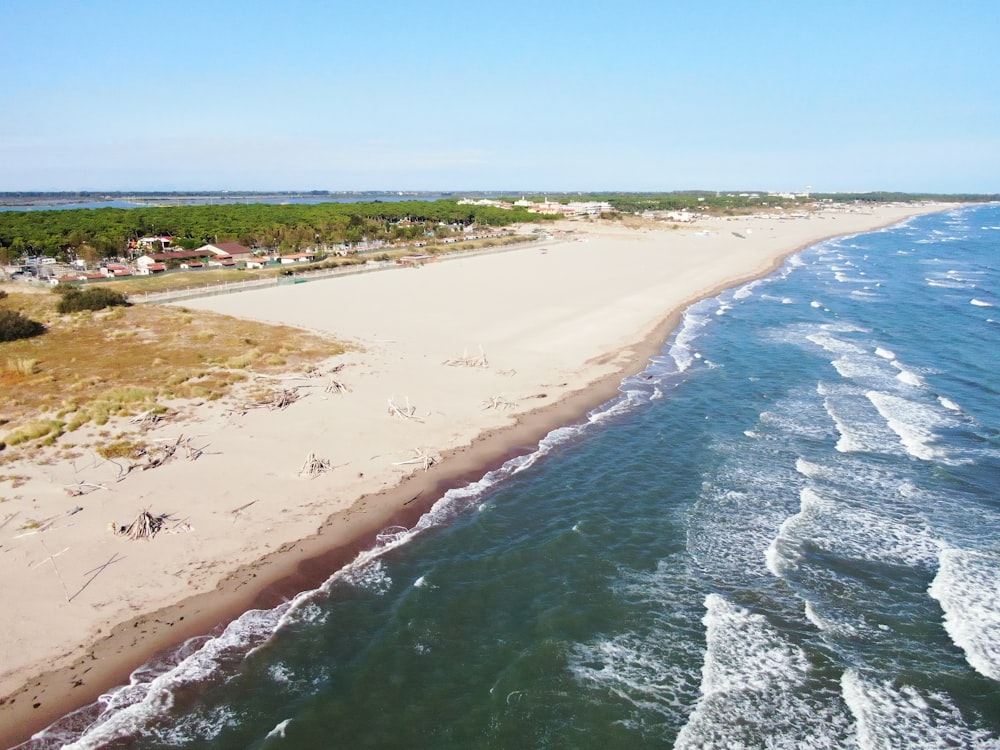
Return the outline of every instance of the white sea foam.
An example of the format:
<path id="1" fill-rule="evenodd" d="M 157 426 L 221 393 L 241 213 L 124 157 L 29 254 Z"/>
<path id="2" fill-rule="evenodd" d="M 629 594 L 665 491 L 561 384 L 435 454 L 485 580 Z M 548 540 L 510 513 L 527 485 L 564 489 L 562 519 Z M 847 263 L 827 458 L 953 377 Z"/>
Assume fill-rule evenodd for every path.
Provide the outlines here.
<path id="1" fill-rule="evenodd" d="M 899 370 L 899 373 L 896 377 L 900 382 L 913 387 L 921 388 L 925 386 L 925 382 L 921 376 L 908 369 L 898 362 L 894 360 L 891 364 Z"/>
<path id="2" fill-rule="evenodd" d="M 862 348 L 853 343 L 839 338 L 824 330 L 823 332 L 811 334 L 806 336 L 807 340 L 821 347 L 827 351 L 836 354 L 860 354 L 864 352 Z"/>
<path id="3" fill-rule="evenodd" d="M 853 667 L 843 673 L 841 681 L 843 698 L 856 720 L 858 746 L 863 749 L 904 748 L 918 750 L 936 748 L 964 748 L 980 750 L 998 747 L 998 743 L 986 731 L 970 728 L 965 722 L 960 712 L 947 696 L 936 694 L 922 694 L 910 685 L 897 686 L 892 683 L 863 676 Z"/>
<path id="4" fill-rule="evenodd" d="M 838 452 L 845 453 L 856 453 L 865 452 L 895 454 L 901 453 L 898 438 L 888 427 L 878 413 L 872 410 L 872 404 L 860 393 L 841 393 L 820 382 L 818 389 L 821 395 L 825 395 L 824 406 L 840 437 L 835 445 Z"/>
<path id="5" fill-rule="evenodd" d="M 765 282 L 765 279 L 758 279 L 747 283 L 735 290 L 732 295 L 734 300 L 741 300 L 749 298 L 753 293 L 756 288 Z"/>
<path id="6" fill-rule="evenodd" d="M 820 308 L 824 306 L 818 301 L 814 300 L 810 302 L 810 307 L 815 308 Z"/>
<path id="7" fill-rule="evenodd" d="M 678 373 L 686 371 L 694 361 L 694 351 L 692 345 L 694 340 L 700 332 L 709 322 L 709 318 L 689 308 L 682 317 L 682 323 L 669 349 L 669 353 L 676 364 Z"/>
<path id="8" fill-rule="evenodd" d="M 285 719 L 277 724 L 266 736 L 265 739 L 285 739 L 285 730 L 292 720 L 290 719 Z"/>
<path id="9" fill-rule="evenodd" d="M 947 418 L 928 405 L 891 394 L 877 391 L 868 391 L 867 396 L 885 420 L 888 426 L 898 437 L 901 444 L 910 455 L 922 460 L 930 460 L 947 457 L 945 451 L 934 445 L 936 441 L 935 428 L 947 426 L 952 423 Z"/>
<path id="10" fill-rule="evenodd" d="M 1000 681 L 1000 558 L 996 551 L 974 551 L 948 548 L 941 551 L 939 570 L 929 589 L 929 594 L 940 603 L 944 614 L 944 626 L 953 642 L 963 650 L 970 665 L 978 672 L 991 679 Z"/>
<path id="11" fill-rule="evenodd" d="M 880 357 L 887 360 L 893 360 L 896 358 L 896 354 L 890 350 L 886 349 L 882 347 L 876 347 L 875 354 Z"/>
<path id="12" fill-rule="evenodd" d="M 832 694 L 824 697 L 821 691 L 803 689 L 810 676 L 810 665 L 803 650 L 785 640 L 761 615 L 753 614 L 716 594 L 706 597 L 706 650 L 702 673 L 701 696 L 688 721 L 677 736 L 674 747 L 682 749 L 711 747 L 724 748 L 770 747 L 775 748 L 845 747 L 852 733 L 850 718 Z M 809 726 L 808 736 L 801 730 Z"/>
<path id="13" fill-rule="evenodd" d="M 248 644 L 263 642 L 273 631 L 287 604 L 270 611 L 253 610 L 246 612 L 230 624 L 219 636 L 208 639 L 196 639 L 197 648 L 174 667 L 150 678 L 150 669 L 145 666 L 135 671 L 129 685 L 117 688 L 101 696 L 98 702 L 100 712 L 76 740 L 64 746 L 73 750 L 87 750 L 104 747 L 119 739 L 136 735 L 166 713 L 173 705 L 175 692 L 182 687 L 200 683 L 217 673 L 222 665 L 244 654 Z"/>
<path id="14" fill-rule="evenodd" d="M 626 701 L 637 709 L 654 713 L 678 721 L 682 719 L 681 708 L 692 701 L 697 694 L 696 677 L 682 668 L 676 658 L 669 658 L 669 638 L 662 632 L 656 640 L 634 633 L 628 633 L 615 638 L 577 646 L 569 668 L 576 678 L 585 684 L 595 685 Z"/>
<path id="15" fill-rule="evenodd" d="M 961 412 L 961 407 L 955 402 L 943 396 L 939 396 L 938 399 L 939 403 L 947 409 L 957 412 Z"/>
<path id="16" fill-rule="evenodd" d="M 993 307 L 995 306 L 991 303 L 974 298 L 970 300 L 970 304 L 975 306 L 984 307 Z"/>
<path id="17" fill-rule="evenodd" d="M 811 478 L 828 477 L 830 474 L 829 470 L 818 464 L 800 457 L 797 458 L 795 466 L 797 471 L 804 476 Z"/>
<path id="18" fill-rule="evenodd" d="M 969 287 L 966 284 L 952 280 L 928 277 L 924 279 L 928 286 L 939 288 L 954 289 L 965 289 Z"/>
<path id="19" fill-rule="evenodd" d="M 867 379 L 879 380 L 885 378 L 886 372 L 883 364 L 875 358 L 867 355 L 861 356 L 846 356 L 835 359 L 831 363 L 837 371 L 843 378 L 852 380 Z"/>
<path id="20" fill-rule="evenodd" d="M 385 595 L 391 588 L 393 583 L 384 564 L 381 560 L 374 560 L 370 564 L 362 566 L 353 566 L 345 570 L 340 580 L 362 589 L 370 591 L 379 595 Z"/>

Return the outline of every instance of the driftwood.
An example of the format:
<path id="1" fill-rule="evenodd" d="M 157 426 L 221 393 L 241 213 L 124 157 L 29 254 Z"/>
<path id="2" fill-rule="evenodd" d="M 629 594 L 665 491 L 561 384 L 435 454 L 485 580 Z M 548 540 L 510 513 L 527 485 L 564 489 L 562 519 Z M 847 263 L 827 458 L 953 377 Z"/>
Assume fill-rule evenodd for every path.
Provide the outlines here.
<path id="1" fill-rule="evenodd" d="M 484 409 L 492 409 L 496 410 L 512 408 L 516 405 L 514 403 L 501 396 L 493 396 L 484 402 Z"/>
<path id="2" fill-rule="evenodd" d="M 123 481 L 132 470 L 139 469 L 144 471 L 161 466 L 173 458 L 179 449 L 183 449 L 188 459 L 194 461 L 202 455 L 205 447 L 197 448 L 191 445 L 191 437 L 185 438 L 182 433 L 171 443 L 162 447 L 142 451 L 146 458 L 145 462 L 134 462 L 124 466 L 115 461 L 108 459 L 119 467 L 119 473 L 115 481 Z"/>
<path id="3" fill-rule="evenodd" d="M 325 389 L 325 393 L 343 394 L 341 393 L 349 392 L 351 389 L 343 383 L 332 378 Z"/>
<path id="4" fill-rule="evenodd" d="M 150 514 L 148 510 L 142 510 L 128 526 L 118 527 L 113 521 L 114 534 L 121 536 L 126 536 L 133 540 L 143 539 L 152 540 L 158 532 L 162 530 L 165 521 L 169 519 L 169 514 L 163 514 L 156 516 Z"/>
<path id="5" fill-rule="evenodd" d="M 310 479 L 325 473 L 331 469 L 331 465 L 329 460 L 317 458 L 311 451 L 299 472 L 300 476 L 304 475 L 309 477 Z"/>
<path id="6" fill-rule="evenodd" d="M 391 396 L 388 401 L 388 412 L 390 415 L 406 419 L 422 422 L 423 420 L 416 416 L 416 408 L 410 405 L 408 397 L 406 397 L 406 406 L 403 407 L 395 403 Z"/>
<path id="7" fill-rule="evenodd" d="M 84 574 L 85 575 L 92 575 L 75 593 L 67 598 L 67 602 L 72 602 L 72 600 L 86 589 L 96 578 L 99 575 L 111 565 L 119 561 L 124 559 L 116 552 L 108 561 Z"/>
<path id="8" fill-rule="evenodd" d="M 422 464 L 425 472 L 427 470 L 439 460 L 419 449 L 414 449 L 415 456 L 410 459 L 393 463 L 394 466 L 408 465 L 413 464 Z"/>
<path id="9" fill-rule="evenodd" d="M 480 346 L 480 355 L 477 357 L 470 357 L 466 349 L 463 353 L 463 357 L 445 360 L 443 364 L 450 366 L 459 366 L 479 368 L 488 368 L 489 364 L 481 345 Z"/>
<path id="10" fill-rule="evenodd" d="M 99 489 L 108 489 L 105 485 L 80 481 L 75 484 L 65 486 L 64 489 L 71 497 L 79 496 L 88 494 Z"/>
<path id="11" fill-rule="evenodd" d="M 153 427 L 165 419 L 163 415 L 154 411 L 154 408 L 133 417 L 128 421 L 132 424 L 137 424 L 147 428 Z"/>
<path id="12" fill-rule="evenodd" d="M 301 398 L 297 388 L 292 388 L 288 389 L 282 389 L 273 391 L 263 398 L 256 402 L 243 405 L 244 409 L 255 408 L 283 409 L 295 402 Z"/>

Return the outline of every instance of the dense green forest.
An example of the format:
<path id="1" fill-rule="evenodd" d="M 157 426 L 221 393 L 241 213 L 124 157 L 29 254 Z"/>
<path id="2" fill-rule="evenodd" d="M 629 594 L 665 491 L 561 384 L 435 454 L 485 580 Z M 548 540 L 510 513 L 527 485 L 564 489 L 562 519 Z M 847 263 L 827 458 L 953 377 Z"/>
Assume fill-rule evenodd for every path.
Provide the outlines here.
<path id="1" fill-rule="evenodd" d="M 315 247 L 327 249 L 367 241 L 407 241 L 432 233 L 441 238 L 457 228 L 474 224 L 497 227 L 549 218 L 518 209 L 506 210 L 491 206 L 461 205 L 455 199 L 344 203 L 334 202 L 313 204 L 227 203 L 126 208 L 64 209 L 25 211 L 0 211 L 0 263 L 11 263 L 24 256 L 70 257 L 78 255 L 94 260 L 122 255 L 130 241 L 147 236 L 170 235 L 178 247 L 192 249 L 209 242 L 236 241 L 248 247 L 282 252 Z M 779 197 L 759 192 L 679 191 L 666 193 L 582 193 L 536 196 L 565 202 L 587 200 L 607 201 L 621 213 L 638 213 L 651 210 L 688 210 L 720 214 L 758 209 L 767 206 L 798 207 L 821 200 L 838 203 L 859 202 L 907 202 L 933 200 L 957 202 L 1000 201 L 1000 195 L 956 195 L 885 192 L 820 194 Z"/>
<path id="2" fill-rule="evenodd" d="M 248 247 L 275 250 L 291 250 L 309 247 L 331 247 L 373 240 L 410 240 L 433 231 L 439 236 L 450 231 L 447 227 L 500 226 L 546 218 L 521 210 L 506 210 L 489 206 L 459 205 L 456 200 L 414 201 L 391 202 L 295 204 L 241 203 L 160 207 L 76 209 L 0 212 L 0 261 L 9 263 L 25 255 L 55 257 L 72 254 L 89 254 L 99 258 L 121 256 L 130 241 L 147 236 L 165 235 L 175 237 L 174 244 L 190 250 L 209 242 L 236 241 Z"/>

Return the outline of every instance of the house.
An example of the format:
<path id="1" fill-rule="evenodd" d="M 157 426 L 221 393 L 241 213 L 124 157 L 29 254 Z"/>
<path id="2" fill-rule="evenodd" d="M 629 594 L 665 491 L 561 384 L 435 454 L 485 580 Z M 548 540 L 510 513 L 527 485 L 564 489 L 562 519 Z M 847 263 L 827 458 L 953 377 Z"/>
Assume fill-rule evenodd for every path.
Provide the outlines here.
<path id="1" fill-rule="evenodd" d="M 309 252 L 301 252 L 298 253 L 280 256 L 280 262 L 283 264 L 287 264 L 313 262 L 316 258 L 316 254 Z"/>
<path id="2" fill-rule="evenodd" d="M 132 270 L 123 264 L 109 263 L 108 264 L 100 268 L 99 271 L 105 278 L 112 278 L 123 277 L 132 275 Z"/>
<path id="3" fill-rule="evenodd" d="M 167 248 L 172 244 L 173 236 L 147 236 L 130 242 L 130 248 L 148 249 L 156 247 L 157 242 L 160 248 Z"/>
<path id="4" fill-rule="evenodd" d="M 166 263 L 151 261 L 146 263 L 137 262 L 137 266 L 136 275 L 150 275 L 164 272 L 167 270 Z M 144 256 L 138 260 L 141 261 L 149 256 Z"/>
<path id="5" fill-rule="evenodd" d="M 202 246 L 197 250 L 201 255 L 206 256 L 212 255 L 222 257 L 229 257 L 236 261 L 244 261 L 254 257 L 254 254 L 252 250 L 236 242 L 223 242 L 221 243 L 207 244 Z"/>

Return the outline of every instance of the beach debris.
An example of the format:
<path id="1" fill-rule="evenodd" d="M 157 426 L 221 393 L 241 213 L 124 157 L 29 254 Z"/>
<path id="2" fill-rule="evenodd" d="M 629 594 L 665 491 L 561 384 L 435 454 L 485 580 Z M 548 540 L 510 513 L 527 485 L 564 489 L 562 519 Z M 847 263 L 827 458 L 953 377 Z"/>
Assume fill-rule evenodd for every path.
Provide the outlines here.
<path id="1" fill-rule="evenodd" d="M 482 345 L 479 346 L 480 354 L 478 357 L 469 357 L 467 350 L 464 349 L 462 357 L 446 360 L 442 363 L 449 366 L 458 366 L 489 369 L 489 364 L 484 352 Z"/>
<path id="2" fill-rule="evenodd" d="M 234 518 L 234 520 L 238 517 L 241 512 L 255 504 L 258 500 L 253 500 L 230 511 Z"/>
<path id="3" fill-rule="evenodd" d="M 498 370 L 495 372 L 499 375 L 507 377 L 511 377 L 515 376 L 517 372 L 516 369 L 504 369 L 502 370 Z"/>
<path id="4" fill-rule="evenodd" d="M 329 471 L 332 467 L 330 461 L 326 459 L 320 459 L 312 452 L 310 452 L 299 472 L 300 476 L 306 476 L 311 479 Z"/>
<path id="5" fill-rule="evenodd" d="M 388 401 L 388 413 L 393 416 L 415 421 L 422 422 L 423 420 L 416 416 L 416 408 L 410 405 L 408 397 L 405 397 L 406 401 L 405 407 L 397 404 L 391 396 Z"/>
<path id="6" fill-rule="evenodd" d="M 343 383 L 335 379 L 331 379 L 325 389 L 325 393 L 343 394 L 341 393 L 349 392 L 351 389 Z"/>
<path id="7" fill-rule="evenodd" d="M 108 488 L 104 485 L 80 481 L 78 482 L 64 487 L 65 492 L 72 497 L 85 495 L 100 489 L 107 490 Z"/>
<path id="8" fill-rule="evenodd" d="M 172 442 L 159 448 L 149 449 L 143 449 L 141 453 L 147 459 L 143 462 L 133 462 L 125 466 L 111 459 L 108 460 L 118 466 L 119 472 L 116 481 L 123 481 L 132 470 L 139 469 L 144 471 L 162 466 L 174 457 L 178 449 L 184 448 L 189 460 L 196 460 L 202 453 L 203 449 L 194 448 L 190 445 L 191 437 L 185 438 L 182 433 Z"/>
<path id="9" fill-rule="evenodd" d="M 395 462 L 391 465 L 397 466 L 417 464 L 422 464 L 424 471 L 426 471 L 440 459 L 429 455 L 424 451 L 416 448 L 414 448 L 414 457 L 403 461 Z"/>
<path id="10" fill-rule="evenodd" d="M 128 422 L 139 425 L 145 428 L 151 428 L 164 420 L 162 413 L 159 413 L 155 407 L 133 417 Z"/>
<path id="11" fill-rule="evenodd" d="M 494 396 L 483 402 L 484 409 L 492 409 L 496 410 L 512 408 L 515 407 L 515 403 L 510 401 L 502 396 Z"/>
<path id="12" fill-rule="evenodd" d="M 152 540 L 158 532 L 162 530 L 164 524 L 169 518 L 169 514 L 152 515 L 147 509 L 143 509 L 128 526 L 118 526 L 113 521 L 111 525 L 115 534 L 119 536 L 126 536 L 133 540 Z"/>
<path id="13" fill-rule="evenodd" d="M 267 408 L 271 410 L 283 409 L 295 402 L 301 398 L 298 388 L 285 388 L 272 391 L 268 394 L 256 402 L 250 403 L 244 405 L 245 410 L 252 408 Z"/>
<path id="14" fill-rule="evenodd" d="M 107 568 L 114 563 L 126 559 L 123 557 L 119 557 L 119 553 L 116 552 L 109 560 L 101 565 L 83 574 L 92 576 L 72 595 L 67 597 L 67 602 L 72 602 L 73 599 L 81 593 Z"/>

